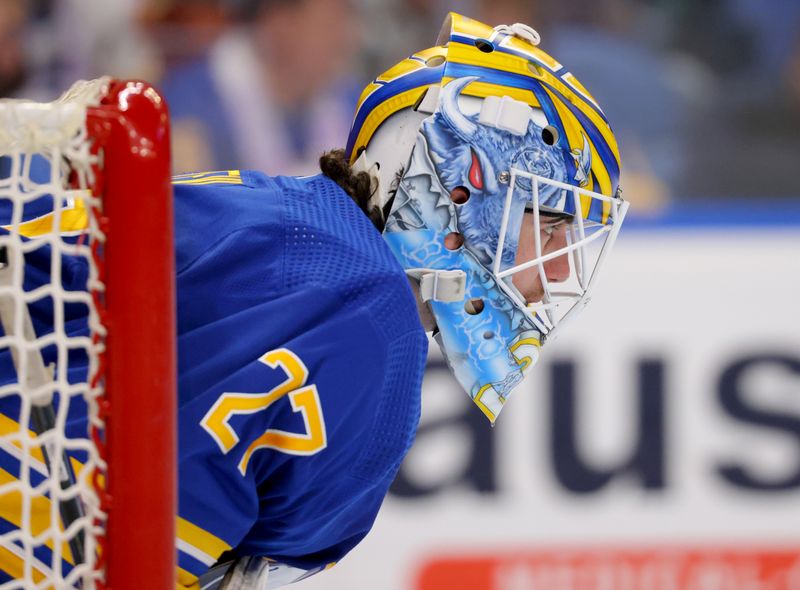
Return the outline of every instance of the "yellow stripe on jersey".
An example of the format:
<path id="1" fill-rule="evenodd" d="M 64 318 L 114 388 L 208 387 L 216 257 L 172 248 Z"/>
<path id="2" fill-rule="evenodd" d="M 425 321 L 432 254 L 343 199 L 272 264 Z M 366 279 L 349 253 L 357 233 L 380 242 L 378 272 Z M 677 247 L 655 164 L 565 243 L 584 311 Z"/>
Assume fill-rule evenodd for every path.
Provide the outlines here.
<path id="1" fill-rule="evenodd" d="M 20 433 L 21 429 L 19 424 L 15 421 L 0 413 L 0 436 L 6 436 Z M 44 456 L 40 447 L 30 447 L 31 458 L 36 462 L 31 466 L 42 474 L 46 476 L 48 475 L 46 468 Z M 8 441 L 21 452 L 23 446 L 19 440 Z M 28 439 L 35 439 L 35 434 L 33 431 L 25 429 Z"/>
<path id="2" fill-rule="evenodd" d="M 52 524 L 50 519 L 51 509 L 51 502 L 49 498 L 42 496 L 33 496 L 29 498 L 30 506 L 30 533 L 34 538 L 51 529 Z M 23 499 L 21 489 L 10 489 L 0 494 L 0 517 L 19 528 L 22 526 Z M 15 476 L 0 468 L 0 486 L 9 486 L 19 481 Z M 72 564 L 72 554 L 66 541 L 62 546 L 61 552 L 63 559 Z M 44 544 L 52 551 L 53 549 L 53 539 L 47 539 Z M 5 561 L 0 561 L 0 568 L 6 569 Z M 59 521 L 59 531 L 63 530 Z"/>
<path id="3" fill-rule="evenodd" d="M 240 170 L 229 170 L 227 171 L 220 171 L 199 173 L 185 174 L 174 176 L 172 179 L 172 185 L 198 185 L 221 184 L 232 184 L 239 185 L 243 184 Z"/>
<path id="4" fill-rule="evenodd" d="M 184 568 L 177 567 L 176 572 L 176 590 L 199 590 L 199 584 L 198 577 L 183 569 Z"/>
<path id="5" fill-rule="evenodd" d="M 0 546 L 0 568 L 14 580 L 21 580 L 25 578 L 25 560 L 11 551 L 8 547 Z M 36 564 L 32 563 L 30 564 L 33 581 L 38 585 L 48 576 L 38 567 L 39 563 L 37 559 Z"/>
<path id="6" fill-rule="evenodd" d="M 220 556 L 223 552 L 231 549 L 230 545 L 221 539 L 183 518 L 177 516 L 176 523 L 177 538 L 215 559 Z"/>
<path id="7" fill-rule="evenodd" d="M 29 446 L 32 462 L 31 467 L 46 477 L 49 475 L 46 465 L 44 456 L 40 446 Z M 20 432 L 20 427 L 17 422 L 0 413 L 0 436 L 4 436 L 16 434 Z M 70 457 L 70 462 L 74 473 L 77 477 L 80 473 L 84 464 L 73 457 Z M 17 450 L 21 452 L 23 447 L 21 442 L 14 439 L 11 443 Z M 26 429 L 26 432 L 29 439 L 33 439 L 37 436 L 32 430 Z M 101 472 L 100 477 L 100 486 L 105 481 Z M 2 442 L 0 442 L 0 450 L 2 450 Z"/>
<path id="8" fill-rule="evenodd" d="M 88 214 L 84 198 L 77 196 L 70 198 L 60 211 L 59 234 L 71 234 L 80 233 L 88 228 Z M 55 213 L 51 212 L 39 217 L 21 223 L 16 226 L 12 224 L 1 226 L 6 230 L 11 231 L 15 230 L 21 235 L 28 238 L 38 237 L 54 232 Z M 86 191 L 74 191 L 84 193 Z"/>
<path id="9" fill-rule="evenodd" d="M 235 179 L 219 177 L 218 178 L 200 179 L 198 180 L 173 182 L 172 185 L 239 185 L 243 184 L 240 179 Z"/>

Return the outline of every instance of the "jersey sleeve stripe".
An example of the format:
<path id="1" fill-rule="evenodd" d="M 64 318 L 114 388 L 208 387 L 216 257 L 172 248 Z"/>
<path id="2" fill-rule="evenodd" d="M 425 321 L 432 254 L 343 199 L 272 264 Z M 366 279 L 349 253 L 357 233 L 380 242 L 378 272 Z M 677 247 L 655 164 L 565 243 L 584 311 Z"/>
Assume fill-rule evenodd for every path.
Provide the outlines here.
<path id="1" fill-rule="evenodd" d="M 178 567 L 190 574 L 199 577 L 209 570 L 210 565 L 207 563 L 208 559 L 201 560 L 196 558 L 182 549 L 180 547 L 177 554 L 178 562 Z M 210 564 L 212 565 L 217 561 L 215 560 Z"/>
<path id="2" fill-rule="evenodd" d="M 23 549 L 13 544 L 7 544 L 0 547 L 0 568 L 15 580 L 24 579 L 25 575 L 25 559 Z M 33 581 L 38 584 L 47 579 L 52 579 L 51 569 L 35 557 L 31 560 L 30 565 L 32 572 Z"/>
<path id="3" fill-rule="evenodd" d="M 63 235 L 74 235 L 83 232 L 88 226 L 88 216 L 84 199 L 77 197 L 62 208 L 60 212 L 59 233 Z M 21 235 L 28 238 L 38 237 L 52 232 L 55 220 L 55 212 L 48 213 L 21 223 L 15 226 L 11 225 L 2 225 L 3 229 L 10 231 L 14 228 Z"/>
<path id="4" fill-rule="evenodd" d="M 176 523 L 178 542 L 178 548 L 182 551 L 204 563 L 210 559 L 211 561 L 206 565 L 212 565 L 223 552 L 232 548 L 229 544 L 185 519 L 178 517 Z"/>
<path id="5" fill-rule="evenodd" d="M 200 180 L 215 177 L 241 177 L 241 170 L 234 169 L 232 170 L 214 171 L 190 173 L 177 174 L 172 177 L 173 181 Z"/>
<path id="6" fill-rule="evenodd" d="M 220 184 L 239 185 L 243 184 L 241 179 L 227 178 L 214 178 L 194 180 L 178 181 L 173 181 L 172 185 L 211 185 Z"/>
<path id="7" fill-rule="evenodd" d="M 17 442 L 10 443 L 7 441 L 0 442 L 0 450 L 15 461 L 13 464 L 5 458 L 0 462 L 0 468 L 7 468 L 17 472 L 22 461 L 23 453 L 20 446 Z M 46 479 L 49 475 L 45 464 L 42 459 L 35 451 L 39 451 L 39 449 L 28 449 L 31 451 L 29 459 L 29 464 L 31 476 L 31 484 L 35 486 L 39 485 L 43 479 Z"/>
<path id="8" fill-rule="evenodd" d="M 12 485 L 20 480 L 4 470 L 0 468 L 0 489 L 4 490 L 0 495 L 0 517 L 6 520 L 17 528 L 22 527 L 22 511 L 23 497 L 18 489 L 13 489 Z M 35 496 L 29 499 L 30 507 L 30 522 L 31 532 L 34 536 L 38 536 L 51 528 L 51 500 L 43 496 Z M 72 554 L 66 541 L 62 546 L 62 555 L 65 561 L 72 564 Z M 44 543 L 49 549 L 53 549 L 53 540 L 49 537 Z M 58 525 L 61 531 L 60 521 Z"/>
<path id="9" fill-rule="evenodd" d="M 195 185 L 218 184 L 243 184 L 241 176 L 241 171 L 237 170 L 232 170 L 224 172 L 217 172 L 181 175 L 173 177 L 172 184 L 179 185 Z"/>
<path id="10" fill-rule="evenodd" d="M 22 443 L 17 440 L 13 440 L 13 435 L 19 435 L 23 430 L 17 422 L 0 413 L 0 449 L 21 464 L 22 458 Z M 29 447 L 30 452 L 29 465 L 33 470 L 44 478 L 49 477 L 49 473 L 40 447 Z M 83 464 L 73 457 L 69 457 L 73 471 L 77 477 L 83 468 Z M 29 429 L 25 429 L 28 438 L 32 440 L 36 437 L 35 433 Z M 33 485 L 37 485 L 41 482 L 36 481 L 32 481 Z M 101 481 L 103 481 L 103 475 L 100 473 Z M 6 465 L 1 460 L 0 465 Z"/>
<path id="11" fill-rule="evenodd" d="M 176 590 L 199 590 L 198 577 L 195 575 L 180 567 L 177 567 L 176 574 L 177 572 Z"/>
<path id="12" fill-rule="evenodd" d="M 209 567 L 216 562 L 216 558 L 211 556 L 182 540 L 178 539 L 176 543 L 178 550 Z"/>

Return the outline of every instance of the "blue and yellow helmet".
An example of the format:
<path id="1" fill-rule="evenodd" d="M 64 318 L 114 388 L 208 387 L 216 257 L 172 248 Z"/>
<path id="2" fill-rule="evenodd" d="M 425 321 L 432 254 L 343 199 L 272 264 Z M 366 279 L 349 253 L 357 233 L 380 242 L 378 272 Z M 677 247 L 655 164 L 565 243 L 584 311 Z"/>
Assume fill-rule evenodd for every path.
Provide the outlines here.
<path id="1" fill-rule="evenodd" d="M 464 90 L 462 94 L 484 98 L 491 96 L 508 96 L 543 111 L 548 121 L 559 133 L 558 144 L 563 150 L 563 160 L 568 169 L 575 169 L 573 150 L 583 150 L 586 137 L 592 156 L 592 165 L 584 188 L 613 197 L 619 187 L 620 155 L 616 140 L 602 109 L 591 95 L 567 68 L 528 40 L 515 35 L 510 27 L 492 27 L 452 12 L 446 19 L 436 46 L 416 53 L 392 67 L 369 84 L 361 94 L 346 148 L 347 157 L 353 163 L 363 149 L 369 145 L 377 129 L 394 113 L 415 107 L 432 86 L 443 87 L 454 79 L 474 76 L 479 79 Z"/>
<path id="2" fill-rule="evenodd" d="M 435 46 L 410 56 L 371 82 L 361 95 L 345 153 L 356 170 L 371 170 L 379 180 L 373 204 L 390 209 L 383 235 L 408 274 L 420 282 L 422 297 L 429 305 L 438 326 L 435 335 L 457 379 L 493 423 L 512 391 L 538 359 L 539 347 L 587 302 L 590 287 L 617 234 L 627 206 L 619 195 L 620 156 L 616 141 L 602 110 L 584 87 L 560 63 L 538 48 L 538 33 L 524 25 L 492 27 L 451 12 Z M 569 279 L 555 275 L 547 269 L 558 260 L 569 265 Z M 522 293 L 523 275 L 537 289 Z M 556 229 L 564 243 L 552 241 Z"/>

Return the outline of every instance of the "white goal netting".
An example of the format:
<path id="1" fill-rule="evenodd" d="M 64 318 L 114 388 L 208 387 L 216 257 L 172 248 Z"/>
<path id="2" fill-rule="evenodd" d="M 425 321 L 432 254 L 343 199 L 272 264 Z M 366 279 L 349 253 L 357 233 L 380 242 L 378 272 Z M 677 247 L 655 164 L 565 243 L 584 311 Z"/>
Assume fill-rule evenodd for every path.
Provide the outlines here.
<path id="1" fill-rule="evenodd" d="M 3 330 L 0 339 L 0 590 L 19 588 L 102 588 L 102 537 L 106 521 L 103 486 L 106 468 L 103 445 L 103 376 L 105 341 L 102 255 L 104 242 L 102 204 L 92 193 L 104 154 L 94 149 L 87 133 L 86 108 L 97 105 L 108 82 L 104 79 L 78 83 L 59 100 L 49 104 L 0 100 L 0 315 Z"/>

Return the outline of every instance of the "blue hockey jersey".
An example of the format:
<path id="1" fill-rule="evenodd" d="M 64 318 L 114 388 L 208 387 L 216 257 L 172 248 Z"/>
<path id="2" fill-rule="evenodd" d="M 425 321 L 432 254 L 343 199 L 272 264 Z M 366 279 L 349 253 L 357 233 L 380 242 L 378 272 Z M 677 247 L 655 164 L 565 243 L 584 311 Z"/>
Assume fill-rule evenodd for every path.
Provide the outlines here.
<path id="1" fill-rule="evenodd" d="M 317 569 L 340 559 L 368 533 L 401 460 L 412 442 L 419 415 L 419 394 L 428 344 L 405 275 L 381 237 L 352 200 L 333 181 L 321 176 L 307 178 L 269 177 L 253 171 L 232 171 L 179 176 L 175 180 L 179 427 L 179 486 L 178 545 L 179 586 L 188 587 L 221 556 L 261 555 L 302 570 Z M 0 378 L 14 378 L 7 351 L 0 354 Z M 39 334 L 49 330 L 46 317 L 34 317 Z M 3 458 L 4 474 L 15 470 Z M 72 427 L 80 428 L 81 417 L 77 415 Z M 0 519 L 6 529 L 13 524 Z"/>

